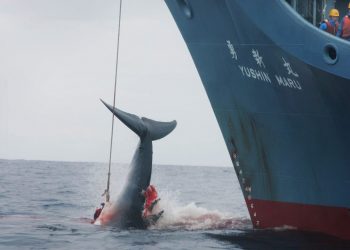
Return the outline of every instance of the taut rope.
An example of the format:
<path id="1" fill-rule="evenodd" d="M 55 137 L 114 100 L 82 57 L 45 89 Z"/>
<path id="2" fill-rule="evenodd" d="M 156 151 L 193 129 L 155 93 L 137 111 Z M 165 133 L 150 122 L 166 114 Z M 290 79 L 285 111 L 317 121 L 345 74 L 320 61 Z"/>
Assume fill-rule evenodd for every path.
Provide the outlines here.
<path id="1" fill-rule="evenodd" d="M 116 66 L 115 75 L 114 88 L 113 105 L 113 109 L 115 107 L 116 99 L 116 89 L 118 77 L 118 69 L 119 57 L 120 37 L 121 25 L 122 5 L 122 0 L 120 0 L 119 12 L 118 25 L 118 33 L 117 42 L 116 61 Z M 110 144 L 109 161 L 108 172 L 107 187 L 104 194 L 106 195 L 106 202 L 109 202 L 110 198 L 110 186 L 111 166 L 112 152 L 113 144 L 114 124 L 114 114 L 112 114 L 112 120 L 111 135 Z"/>

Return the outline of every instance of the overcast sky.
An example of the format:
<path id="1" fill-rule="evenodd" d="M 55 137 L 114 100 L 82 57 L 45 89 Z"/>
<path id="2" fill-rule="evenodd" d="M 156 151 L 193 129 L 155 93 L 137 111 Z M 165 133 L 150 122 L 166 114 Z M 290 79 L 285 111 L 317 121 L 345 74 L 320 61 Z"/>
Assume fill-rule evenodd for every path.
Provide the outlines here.
<path id="1" fill-rule="evenodd" d="M 0 143 L 0 158 L 11 159 L 32 159 L 66 161 L 93 161 L 106 162 L 108 158 L 111 120 L 111 113 L 100 103 L 99 97 L 112 104 L 115 66 L 117 20 L 119 0 L 0 0 Z M 120 109 L 142 116 L 161 121 L 178 120 L 178 127 L 167 137 L 154 143 L 154 162 L 169 164 L 229 166 L 230 162 L 218 125 L 190 55 L 172 17 L 163 0 L 125 0 L 123 4 L 119 75 L 117 90 L 117 105 Z M 113 155 L 113 162 L 129 162 L 139 139 L 119 121 L 116 124 Z"/>

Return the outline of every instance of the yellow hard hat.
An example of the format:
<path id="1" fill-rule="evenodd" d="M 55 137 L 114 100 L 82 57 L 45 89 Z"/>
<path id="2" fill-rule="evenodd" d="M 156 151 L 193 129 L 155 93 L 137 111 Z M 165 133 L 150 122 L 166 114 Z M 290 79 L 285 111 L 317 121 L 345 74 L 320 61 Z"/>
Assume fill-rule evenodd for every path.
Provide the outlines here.
<path id="1" fill-rule="evenodd" d="M 329 12 L 329 16 L 334 17 L 339 17 L 339 11 L 336 9 L 331 9 Z"/>

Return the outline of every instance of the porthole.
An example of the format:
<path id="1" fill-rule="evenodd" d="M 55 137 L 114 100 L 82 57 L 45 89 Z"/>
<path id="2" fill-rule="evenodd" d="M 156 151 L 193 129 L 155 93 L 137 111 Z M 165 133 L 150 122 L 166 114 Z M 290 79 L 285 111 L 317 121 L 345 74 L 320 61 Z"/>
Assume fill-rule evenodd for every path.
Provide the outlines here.
<path id="1" fill-rule="evenodd" d="M 193 13 L 189 3 L 188 0 L 177 0 L 177 2 L 180 8 L 183 12 L 187 18 L 191 19 L 193 17 Z"/>
<path id="2" fill-rule="evenodd" d="M 324 60 L 329 64 L 333 64 L 337 63 L 338 59 L 338 51 L 336 46 L 332 44 L 327 44 L 324 48 Z"/>

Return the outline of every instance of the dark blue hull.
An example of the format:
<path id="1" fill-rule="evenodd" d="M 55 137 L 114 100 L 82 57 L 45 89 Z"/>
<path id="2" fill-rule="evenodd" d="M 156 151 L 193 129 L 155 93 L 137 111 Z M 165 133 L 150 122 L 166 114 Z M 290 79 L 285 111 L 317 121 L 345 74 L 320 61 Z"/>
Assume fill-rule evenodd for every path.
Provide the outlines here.
<path id="1" fill-rule="evenodd" d="M 350 43 L 331 36 L 310 25 L 300 17 L 282 0 L 261 1 L 257 0 L 242 1 L 238 0 L 166 0 L 167 4 L 185 40 L 200 75 L 223 135 L 243 191 L 254 226 L 261 228 L 287 225 L 302 229 L 322 231 L 350 239 L 350 100 Z M 269 216 L 274 210 L 276 217 Z"/>

